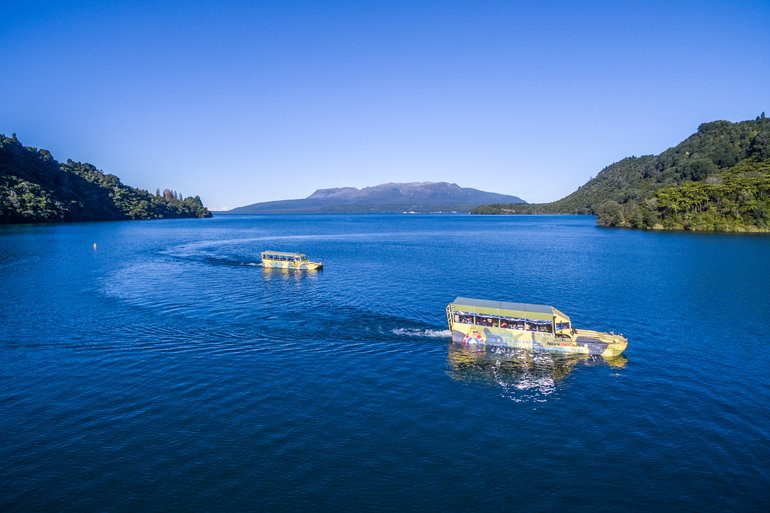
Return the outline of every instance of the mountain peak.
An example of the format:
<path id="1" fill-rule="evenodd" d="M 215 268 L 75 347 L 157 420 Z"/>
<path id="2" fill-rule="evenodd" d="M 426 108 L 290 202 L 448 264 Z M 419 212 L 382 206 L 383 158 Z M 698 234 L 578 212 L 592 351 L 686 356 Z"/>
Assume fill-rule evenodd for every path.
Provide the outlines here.
<path id="1" fill-rule="evenodd" d="M 305 199 L 277 201 L 258 203 L 230 210 L 229 213 L 329 213 L 333 212 L 346 213 L 355 213 L 418 212 L 466 212 L 473 208 L 486 202 L 526 203 L 518 197 L 482 191 L 470 188 L 464 188 L 454 183 L 442 182 L 417 182 L 399 183 L 391 182 L 362 188 L 350 187 L 319 189 Z"/>
<path id="2" fill-rule="evenodd" d="M 310 195 L 307 199 L 318 199 L 341 198 L 345 198 L 350 197 L 354 195 L 359 192 L 359 189 L 352 187 L 342 187 L 344 188 L 339 188 L 317 189 L 314 193 Z"/>

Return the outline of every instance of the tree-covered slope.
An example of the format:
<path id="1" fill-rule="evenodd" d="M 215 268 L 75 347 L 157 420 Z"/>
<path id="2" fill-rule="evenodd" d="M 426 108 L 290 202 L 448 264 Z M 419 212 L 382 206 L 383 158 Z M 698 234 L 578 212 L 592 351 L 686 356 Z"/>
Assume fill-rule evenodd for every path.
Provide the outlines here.
<path id="1" fill-rule="evenodd" d="M 83 221 L 199 217 L 210 217 L 211 213 L 203 205 L 199 196 L 184 198 L 172 191 L 157 192 L 153 195 L 147 191 L 123 185 L 117 176 L 103 173 L 90 164 L 70 161 L 58 163 L 47 150 L 23 146 L 14 135 L 9 138 L 0 134 L 0 223 L 24 223 L 70 221 Z"/>
<path id="2" fill-rule="evenodd" d="M 770 120 L 763 114 L 754 120 L 735 123 L 720 121 L 702 124 L 697 132 L 678 145 L 658 155 L 627 158 L 609 166 L 572 194 L 553 203 L 524 205 L 488 205 L 474 209 L 472 213 L 578 213 L 595 214 L 599 225 L 644 228 L 731 231 L 770 231 Z"/>

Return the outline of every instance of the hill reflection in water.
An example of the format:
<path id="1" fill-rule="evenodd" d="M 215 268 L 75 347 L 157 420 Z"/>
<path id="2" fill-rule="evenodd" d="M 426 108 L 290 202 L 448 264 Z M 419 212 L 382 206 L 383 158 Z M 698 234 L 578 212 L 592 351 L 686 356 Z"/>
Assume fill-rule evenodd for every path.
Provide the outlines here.
<path id="1" fill-rule="evenodd" d="M 512 349 L 460 344 L 452 342 L 448 344 L 447 360 L 449 376 L 456 381 L 501 388 L 504 396 L 518 402 L 543 402 L 558 389 L 564 379 L 579 365 L 594 366 L 606 365 L 618 368 L 624 368 L 628 359 L 623 355 L 609 359 L 595 356 L 540 352 L 535 353 L 522 349 Z"/>

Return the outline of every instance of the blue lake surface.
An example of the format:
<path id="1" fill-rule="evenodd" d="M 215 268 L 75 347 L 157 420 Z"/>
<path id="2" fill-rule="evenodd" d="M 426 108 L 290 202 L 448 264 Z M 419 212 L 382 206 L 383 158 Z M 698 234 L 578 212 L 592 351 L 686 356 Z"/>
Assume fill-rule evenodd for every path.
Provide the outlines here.
<path id="1" fill-rule="evenodd" d="M 219 216 L 212 219 L 0 227 L 0 511 L 57 511 L 770 511 L 770 236 L 638 232 L 598 228 L 589 216 L 480 217 L 460 215 L 320 216 Z M 444 309 L 457 296 L 552 304 L 570 316 L 577 327 L 621 332 L 630 339 L 625 358 L 615 362 L 474 352 L 450 344 Z M 259 267 L 259 250 L 301 251 L 327 265 L 318 273 L 268 271 Z"/>

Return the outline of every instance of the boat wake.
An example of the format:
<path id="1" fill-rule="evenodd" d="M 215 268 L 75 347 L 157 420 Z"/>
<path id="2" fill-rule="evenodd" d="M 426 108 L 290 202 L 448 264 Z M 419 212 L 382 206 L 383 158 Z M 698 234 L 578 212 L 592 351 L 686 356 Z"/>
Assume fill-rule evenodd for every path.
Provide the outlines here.
<path id="1" fill-rule="evenodd" d="M 231 267 L 262 267 L 261 262 L 256 262 L 225 257 L 218 257 L 204 256 L 197 259 L 199 261 L 208 265 Z"/>
<path id="2" fill-rule="evenodd" d="M 391 332 L 398 336 L 413 337 L 436 338 L 447 338 L 451 337 L 451 332 L 448 330 L 426 329 L 410 328 L 396 328 L 391 330 Z"/>

